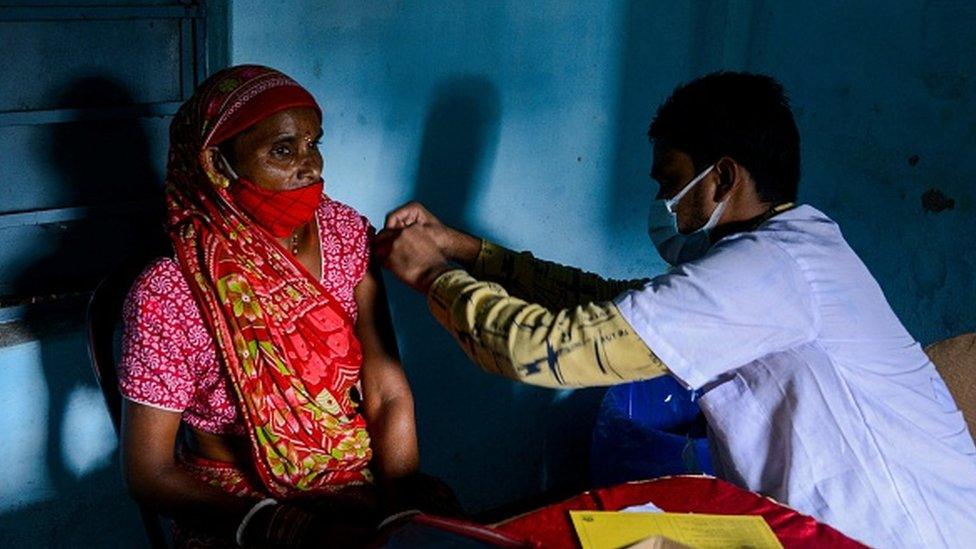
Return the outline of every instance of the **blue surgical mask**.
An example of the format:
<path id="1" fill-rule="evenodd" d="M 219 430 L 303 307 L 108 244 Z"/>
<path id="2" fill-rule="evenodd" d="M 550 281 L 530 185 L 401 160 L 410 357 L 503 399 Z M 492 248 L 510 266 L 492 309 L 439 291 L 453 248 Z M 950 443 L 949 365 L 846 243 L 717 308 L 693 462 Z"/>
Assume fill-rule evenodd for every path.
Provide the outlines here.
<path id="1" fill-rule="evenodd" d="M 697 259 L 705 255 L 711 245 L 709 233 L 718 223 L 727 205 L 727 200 L 721 202 L 712 213 L 704 226 L 685 235 L 678 230 L 677 218 L 675 210 L 680 200 L 712 170 L 715 165 L 711 165 L 696 176 L 678 193 L 670 199 L 660 199 L 652 201 L 648 219 L 648 234 L 662 258 L 672 266 Z"/>
<path id="2" fill-rule="evenodd" d="M 688 235 L 682 234 L 678 231 L 675 217 L 667 209 L 663 200 L 654 200 L 651 204 L 648 220 L 648 234 L 661 257 L 670 265 L 675 266 L 702 257 L 711 245 L 709 236 L 706 232 L 697 231 Z"/>

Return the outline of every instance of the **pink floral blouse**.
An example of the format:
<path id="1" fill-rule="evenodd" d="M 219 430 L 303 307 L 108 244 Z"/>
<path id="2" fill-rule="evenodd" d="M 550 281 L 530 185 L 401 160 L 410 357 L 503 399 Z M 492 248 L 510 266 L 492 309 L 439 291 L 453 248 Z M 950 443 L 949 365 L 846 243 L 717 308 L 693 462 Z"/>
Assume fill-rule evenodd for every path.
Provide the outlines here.
<path id="1" fill-rule="evenodd" d="M 137 279 L 129 293 L 123 311 L 122 355 L 118 368 L 120 393 L 128 400 L 170 411 L 181 412 L 183 421 L 202 431 L 219 434 L 243 434 L 243 422 L 239 417 L 228 376 L 217 363 L 215 344 L 205 325 L 186 281 L 176 261 L 171 258 L 159 258 L 150 264 Z M 327 198 L 316 212 L 321 244 L 322 283 L 354 321 L 358 315 L 353 290 L 362 279 L 368 266 L 370 225 L 355 209 Z"/>

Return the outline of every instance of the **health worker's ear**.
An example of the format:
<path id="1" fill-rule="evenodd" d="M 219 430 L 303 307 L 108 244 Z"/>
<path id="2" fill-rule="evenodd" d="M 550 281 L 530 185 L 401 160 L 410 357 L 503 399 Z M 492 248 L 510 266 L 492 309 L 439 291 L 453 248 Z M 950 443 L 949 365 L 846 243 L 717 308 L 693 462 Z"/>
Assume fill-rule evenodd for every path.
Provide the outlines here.
<path id="1" fill-rule="evenodd" d="M 730 157 L 724 156 L 716 161 L 713 169 L 716 173 L 717 181 L 712 199 L 717 203 L 725 200 L 735 190 L 743 185 L 746 181 L 751 180 L 749 173 L 743 166 Z"/>

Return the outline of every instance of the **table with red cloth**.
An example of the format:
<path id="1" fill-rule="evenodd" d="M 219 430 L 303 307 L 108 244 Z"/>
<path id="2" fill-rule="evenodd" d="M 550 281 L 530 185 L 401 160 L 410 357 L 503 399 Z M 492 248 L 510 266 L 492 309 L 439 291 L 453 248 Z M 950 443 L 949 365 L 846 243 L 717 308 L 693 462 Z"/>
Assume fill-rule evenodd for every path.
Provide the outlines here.
<path id="1" fill-rule="evenodd" d="M 762 515 L 785 548 L 825 547 L 838 548 L 861 548 L 865 546 L 834 529 L 771 499 L 739 488 L 729 483 L 713 477 L 696 475 L 684 475 L 627 483 L 586 492 L 567 500 L 494 524 L 493 529 L 516 539 L 525 540 L 534 546 L 547 548 L 578 547 L 578 539 L 569 515 L 570 510 L 594 510 L 613 511 L 649 502 L 666 512 L 745 515 Z"/>

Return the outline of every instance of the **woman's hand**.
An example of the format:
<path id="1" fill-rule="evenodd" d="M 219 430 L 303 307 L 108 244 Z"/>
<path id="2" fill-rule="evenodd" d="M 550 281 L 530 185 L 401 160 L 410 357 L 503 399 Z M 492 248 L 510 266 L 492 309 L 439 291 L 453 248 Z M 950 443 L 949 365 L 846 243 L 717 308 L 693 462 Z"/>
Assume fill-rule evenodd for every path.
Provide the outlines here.
<path id="1" fill-rule="evenodd" d="M 319 548 L 323 547 L 350 548 L 366 547 L 375 538 L 375 525 L 371 515 L 369 521 L 364 518 L 351 518 L 348 513 L 331 513 L 329 507 L 307 506 L 291 503 L 275 503 L 259 508 L 248 520 L 240 533 L 240 541 L 243 547 L 270 548 Z"/>
<path id="2" fill-rule="evenodd" d="M 453 491 L 445 482 L 436 477 L 420 473 L 405 477 L 391 480 L 384 489 L 383 498 L 385 512 L 390 516 L 402 511 L 414 509 L 424 513 L 446 517 L 460 518 L 467 515 Z"/>

